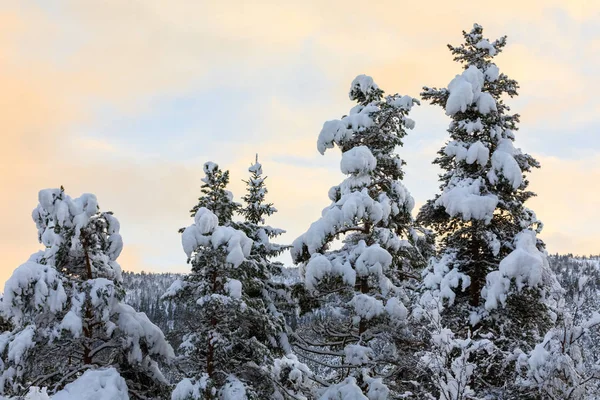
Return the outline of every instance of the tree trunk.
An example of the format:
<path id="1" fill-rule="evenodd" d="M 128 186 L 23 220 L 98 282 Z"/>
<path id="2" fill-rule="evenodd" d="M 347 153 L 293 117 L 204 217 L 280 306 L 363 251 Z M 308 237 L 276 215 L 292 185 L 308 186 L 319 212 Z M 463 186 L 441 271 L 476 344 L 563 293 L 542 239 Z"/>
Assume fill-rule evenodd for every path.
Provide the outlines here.
<path id="1" fill-rule="evenodd" d="M 92 364 L 91 348 L 93 336 L 93 327 L 91 326 L 93 317 L 92 306 L 89 294 L 86 298 L 84 316 L 85 314 L 85 322 L 83 328 L 84 339 L 83 352 L 83 364 Z M 81 233 L 82 238 L 81 242 L 83 246 L 85 261 L 87 280 L 93 279 L 91 263 L 89 256 L 87 239 L 83 231 Z"/>
<path id="2" fill-rule="evenodd" d="M 212 332 L 217 325 L 218 321 L 216 317 L 212 314 L 210 322 L 211 331 L 208 336 L 207 353 L 206 363 L 207 373 L 210 379 L 213 379 L 214 372 L 214 346 L 213 341 Z M 216 271 L 213 271 L 211 277 L 212 289 L 212 293 L 216 293 L 217 287 L 217 276 Z M 208 398 L 211 399 L 212 395 L 207 391 Z"/>
<path id="3" fill-rule="evenodd" d="M 484 267 L 480 264 L 481 258 L 481 245 L 475 233 L 473 232 L 471 236 L 470 256 L 471 260 L 470 273 L 471 282 L 470 287 L 470 305 L 474 307 L 478 307 L 480 303 L 482 285 L 486 275 Z M 474 231 L 478 230 L 477 229 L 477 224 L 474 223 Z"/>
<path id="4" fill-rule="evenodd" d="M 368 279 L 367 277 L 364 277 L 360 279 L 360 292 L 363 294 L 368 294 L 369 290 Z M 366 331 L 368 327 L 367 326 L 368 321 L 363 318 L 361 318 L 359 325 L 359 335 L 361 335 Z"/>

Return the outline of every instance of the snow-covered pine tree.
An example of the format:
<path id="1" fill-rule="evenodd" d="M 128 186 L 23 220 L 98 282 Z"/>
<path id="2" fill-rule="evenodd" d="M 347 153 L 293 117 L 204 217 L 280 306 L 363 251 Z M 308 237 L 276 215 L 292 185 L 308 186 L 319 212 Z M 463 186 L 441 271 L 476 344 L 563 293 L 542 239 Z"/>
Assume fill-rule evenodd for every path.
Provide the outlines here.
<path id="1" fill-rule="evenodd" d="M 245 182 L 247 193 L 243 198 L 244 206 L 238 211 L 244 218 L 243 222 L 236 224 L 253 242 L 252 250 L 244 266 L 246 275 L 242 285 L 251 303 L 250 308 L 259 314 L 246 316 L 256 320 L 251 324 L 257 327 L 256 336 L 265 344 L 264 366 L 270 366 L 273 373 L 274 393 L 270 398 L 296 398 L 310 391 L 308 381 L 310 374 L 307 367 L 302 365 L 291 353 L 283 312 L 296 312 L 296 308 L 289 289 L 284 283 L 275 283 L 274 277 L 281 276 L 283 263 L 270 260 L 291 247 L 272 243 L 271 240 L 286 232 L 284 230 L 265 225 L 265 218 L 277 212 L 272 203 L 267 203 L 265 197 L 268 192 L 265 182 L 267 177 L 263 176 L 263 171 L 257 155 L 255 161 L 249 168 L 250 178 Z"/>
<path id="2" fill-rule="evenodd" d="M 523 373 L 520 384 L 534 393 L 541 393 L 543 398 L 553 399 L 591 400 L 597 398 L 600 387 L 600 350 L 597 345 L 600 338 L 600 303 L 598 299 L 600 284 L 600 259 L 576 258 L 566 256 L 560 257 L 556 256 L 551 259 L 552 267 L 565 291 L 564 302 L 560 302 L 556 310 L 557 316 L 556 326 L 548 331 L 541 342 L 529 354 L 519 354 L 519 367 Z"/>
<path id="3" fill-rule="evenodd" d="M 176 281 L 165 294 L 166 298 L 184 306 L 189 315 L 186 319 L 188 327 L 181 346 L 183 371 L 186 376 L 177 386 L 172 395 L 172 400 L 203 399 L 233 400 L 271 398 L 275 390 L 271 370 L 275 354 L 282 353 L 281 339 L 285 339 L 285 327 L 282 315 L 275 309 L 267 285 L 271 266 L 266 257 L 281 251 L 279 246 L 268 243 L 269 234 L 276 236 L 280 231 L 270 228 L 258 227 L 263 217 L 275 211 L 269 204 L 262 204 L 261 187 L 254 195 L 251 190 L 247 197 L 251 204 L 241 212 L 247 212 L 253 222 L 236 224 L 231 219 L 235 210 L 240 209 L 240 205 L 233 202 L 231 193 L 225 189 L 228 182 L 228 172 L 222 172 L 215 163 L 207 162 L 204 167 L 205 174 L 203 192 L 196 209 L 194 223 L 184 230 L 182 237 L 183 247 L 192 265 L 192 272 L 182 280 Z M 255 245 L 244 231 L 255 237 L 259 242 Z"/>
<path id="4" fill-rule="evenodd" d="M 535 236 L 543 227 L 534 212 L 524 206 L 524 202 L 535 194 L 528 189 L 525 173 L 540 166 L 536 160 L 513 145 L 520 115 L 510 113 L 503 96 L 517 96 L 518 83 L 499 71 L 493 60 L 506 46 L 506 36 L 492 42 L 482 36 L 482 27 L 476 24 L 470 32 L 462 32 L 466 42 L 456 47 L 449 45 L 455 60 L 463 64 L 464 71 L 450 82 L 447 89 L 424 88 L 422 98 L 442 107 L 452 120 L 448 130 L 450 139 L 440 151 L 434 162 L 442 168 L 440 192 L 419 211 L 418 222 L 435 230 L 441 240 L 439 257 L 432 263 L 424 282 L 428 290 L 423 298 L 437 309 L 431 357 L 436 361 L 429 366 L 440 373 L 438 384 L 442 398 L 455 399 L 488 395 L 494 395 L 494 390 L 509 393 L 509 387 L 514 384 L 514 361 L 509 356 L 516 349 L 527 352 L 553 323 L 545 298 L 556 289 L 556 282 L 548 266 L 543 242 Z M 439 360 L 442 348 L 446 348 L 449 359 Z M 443 369 L 452 363 L 452 371 Z"/>
<path id="5" fill-rule="evenodd" d="M 412 373 L 411 333 L 407 328 L 409 295 L 407 285 L 423 266 L 424 261 L 418 246 L 423 238 L 414 228 L 411 212 L 415 202 L 402 183 L 404 162 L 395 152 L 409 128 L 413 128 L 414 122 L 406 116 L 417 100 L 407 96 L 396 95 L 386 96 L 370 77 L 361 74 L 351 83 L 350 98 L 358 103 L 347 116 L 325 123 L 316 144 L 320 153 L 337 145 L 342 152 L 341 171 L 348 176 L 340 185 L 332 187 L 328 194 L 332 204 L 323 210 L 321 218 L 293 243 L 292 256 L 302 271 L 307 294 L 315 316 L 306 335 L 295 335 L 294 344 L 299 356 L 313 366 L 327 388 L 319 397 L 324 400 L 341 398 L 364 399 L 379 399 L 396 398 L 408 388 L 404 384 Z M 337 239 L 342 239 L 344 245 L 338 250 L 331 249 Z"/>
<path id="6" fill-rule="evenodd" d="M 100 212 L 95 195 L 89 194 L 73 199 L 60 188 L 39 191 L 39 203 L 32 215 L 38 229 L 38 238 L 45 248 L 31 256 L 28 261 L 16 269 L 5 285 L 2 311 L 14 326 L 12 331 L 2 333 L 0 342 L 1 364 L 0 392 L 23 397 L 31 386 L 47 386 L 49 395 L 55 393 L 86 371 L 103 367 L 114 367 L 125 380 L 132 398 L 164 398 L 169 387 L 152 357 L 156 356 L 171 359 L 173 352 L 161 330 L 149 321 L 145 314 L 137 312 L 123 302 L 124 293 L 121 283 L 121 270 L 117 260 L 122 248 L 119 221 L 109 212 Z"/>

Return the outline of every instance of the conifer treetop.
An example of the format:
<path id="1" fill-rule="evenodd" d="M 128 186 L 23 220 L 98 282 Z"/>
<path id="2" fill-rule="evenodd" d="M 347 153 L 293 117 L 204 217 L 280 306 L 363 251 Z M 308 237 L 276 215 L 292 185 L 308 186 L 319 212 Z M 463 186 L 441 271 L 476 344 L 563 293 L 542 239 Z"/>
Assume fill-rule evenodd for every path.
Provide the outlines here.
<path id="1" fill-rule="evenodd" d="M 394 150 L 401 145 L 407 129 L 413 129 L 416 123 L 407 116 L 410 110 L 419 101 L 411 97 L 396 94 L 383 97 L 383 92 L 371 78 L 365 75 L 360 75 L 351 84 L 350 97 L 359 103 L 348 114 L 340 119 L 325 122 L 318 138 L 317 147 L 322 155 L 327 149 L 338 146 L 342 152 L 340 167 L 341 171 L 348 176 L 342 183 L 331 188 L 328 194 L 333 203 L 323 211 L 323 217 L 311 225 L 308 231 L 294 242 L 292 256 L 296 262 L 307 260 L 312 254 L 325 251 L 329 242 L 337 235 L 348 232 L 362 232 L 368 236 L 373 234 L 372 228 L 384 229 L 377 232 L 388 239 L 382 239 L 390 245 L 389 239 L 398 234 L 405 234 L 411 219 L 410 213 L 414 205 L 414 200 L 402 183 L 404 162 Z"/>
<path id="2" fill-rule="evenodd" d="M 263 177 L 262 165 L 258 162 L 258 154 L 256 154 L 255 162 L 247 170 L 252 174 L 248 180 L 249 181 L 244 180 L 247 186 L 247 194 L 243 197 L 243 201 L 246 203 L 246 207 L 241 208 L 240 212 L 248 222 L 255 224 L 265 224 L 265 216 L 270 216 L 276 212 L 277 210 L 272 203 L 265 203 L 265 197 L 268 192 L 265 183 L 267 176 Z"/>
<path id="3" fill-rule="evenodd" d="M 202 196 L 198 199 L 198 203 L 190 210 L 191 217 L 194 218 L 198 209 L 204 207 L 212 211 L 218 217 L 221 224 L 225 224 L 231 221 L 233 214 L 242 206 L 238 203 L 233 201 L 233 194 L 226 188 L 229 182 L 229 171 L 222 171 L 216 163 L 208 161 L 204 164 L 203 169 L 205 176 L 201 179 L 203 183 L 201 190 Z"/>

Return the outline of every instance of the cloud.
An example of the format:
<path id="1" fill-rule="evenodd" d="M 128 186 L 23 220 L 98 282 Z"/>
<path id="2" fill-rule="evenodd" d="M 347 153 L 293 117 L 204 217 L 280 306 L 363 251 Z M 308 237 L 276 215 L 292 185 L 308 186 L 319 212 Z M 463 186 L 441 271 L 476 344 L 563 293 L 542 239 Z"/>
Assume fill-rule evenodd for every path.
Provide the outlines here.
<path id="1" fill-rule="evenodd" d="M 0 281 L 39 247 L 30 214 L 40 188 L 64 185 L 73 197 L 87 191 L 97 192 L 102 208 L 113 210 L 121 220 L 126 247 L 122 262 L 126 269 L 174 268 L 185 267 L 176 229 L 189 222 L 187 212 L 199 194 L 202 163 L 209 157 L 232 171 L 232 189 L 240 197 L 245 170 L 258 151 L 269 179 L 271 199 L 281 211 L 272 218 L 272 224 L 289 229 L 283 240 L 290 242 L 313 222 L 328 203 L 327 189 L 341 180 L 337 149 L 318 156 L 314 143 L 324 121 L 346 114 L 351 105 L 346 95 L 351 78 L 360 73 L 370 73 L 385 90 L 417 96 L 422 85 L 445 86 L 459 70 L 444 44 L 461 42 L 460 31 L 478 20 L 492 38 L 508 32 L 510 45 L 498 59 L 499 66 L 522 84 L 521 97 L 509 102 L 523 117 L 522 137 L 548 141 L 543 128 L 550 124 L 572 133 L 572 125 L 593 127 L 598 125 L 597 80 L 592 80 L 600 62 L 595 50 L 600 42 L 592 22 L 600 6 L 593 2 L 527 1 L 510 0 L 492 12 L 481 12 L 480 2 L 377 2 L 366 7 L 364 2 L 206 2 L 108 1 L 67 1 L 53 7 L 21 1 L 3 8 L 0 19 L 4 34 L 0 38 L 0 126 L 4 135 L 0 152 L 0 215 L 4 228 L 0 235 L 3 258 Z M 564 251 L 591 252 L 592 241 L 574 239 L 599 237 L 598 230 L 588 221 L 599 216 L 584 193 L 594 192 L 588 182 L 598 182 L 597 161 L 592 148 L 585 161 L 543 157 L 544 168 L 531 177 L 532 187 L 541 194 L 531 205 L 545 221 L 548 244 Z M 417 124 L 400 153 L 408 161 L 406 185 L 420 203 L 435 193 L 437 169 L 429 164 L 446 136 L 447 118 L 438 110 L 425 104 L 413 112 Z M 183 108 L 181 100 L 202 99 L 211 105 Z M 567 231 L 571 241 L 555 239 Z M 557 154 L 564 151 L 563 145 L 554 147 Z M 557 185 L 557 175 L 564 179 L 564 185 Z M 565 190 L 567 183 L 577 190 Z"/>
<path id="2" fill-rule="evenodd" d="M 534 210 L 538 216 L 545 224 L 541 238 L 547 241 L 549 252 L 584 254 L 598 253 L 600 249 L 599 243 L 600 235 L 596 221 L 600 221 L 600 210 L 597 199 L 600 195 L 600 190 L 596 183 L 600 181 L 600 152 L 596 155 L 574 160 L 566 160 L 553 157 L 536 156 L 542 167 L 530 176 L 531 190 L 536 192 L 538 196 L 530 200 L 528 206 Z"/>

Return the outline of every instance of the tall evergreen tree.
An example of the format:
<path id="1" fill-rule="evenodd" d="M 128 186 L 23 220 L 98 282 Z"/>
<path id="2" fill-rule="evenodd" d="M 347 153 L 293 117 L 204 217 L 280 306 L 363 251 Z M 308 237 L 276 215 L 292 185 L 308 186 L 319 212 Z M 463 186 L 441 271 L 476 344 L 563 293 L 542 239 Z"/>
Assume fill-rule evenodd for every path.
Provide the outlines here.
<path id="1" fill-rule="evenodd" d="M 32 215 L 38 229 L 38 237 L 45 249 L 31 256 L 27 262 L 16 269 L 10 279 L 6 282 L 3 301 L 3 312 L 15 328 L 2 334 L 0 350 L 2 355 L 0 391 L 8 394 L 23 396 L 30 386 L 45 386 L 52 395 L 74 380 L 84 371 L 104 367 L 114 367 L 125 380 L 132 398 L 164 398 L 168 390 L 166 381 L 151 356 L 172 358 L 173 351 L 159 328 L 152 324 L 145 315 L 124 304 L 120 265 L 116 261 L 122 249 L 118 220 L 109 212 L 100 212 L 95 195 L 86 194 L 74 199 L 67 196 L 62 188 L 42 190 L 39 194 L 39 204 Z"/>
<path id="2" fill-rule="evenodd" d="M 185 229 L 182 236 L 183 247 L 192 265 L 192 272 L 182 280 L 175 282 L 167 292 L 165 297 L 185 306 L 189 315 L 186 319 L 189 326 L 180 348 L 183 354 L 182 361 L 187 377 L 178 384 L 172 396 L 173 400 L 194 399 L 215 399 L 226 400 L 271 398 L 276 390 L 271 371 L 275 356 L 284 354 L 285 328 L 283 317 L 274 306 L 268 286 L 272 265 L 266 257 L 279 252 L 283 249 L 268 242 L 269 235 L 275 236 L 282 231 L 259 225 L 255 222 L 234 223 L 231 218 L 240 205 L 233 202 L 231 193 L 225 190 L 228 180 L 228 171 L 222 172 L 216 164 L 208 162 L 204 167 L 206 174 L 203 195 L 195 208 L 194 224 Z M 264 188 L 253 191 L 252 185 L 260 186 L 260 165 L 255 165 L 255 176 L 248 196 L 249 206 L 241 210 L 252 221 L 261 221 L 264 215 L 275 211 L 270 205 L 262 205 Z M 248 237 L 245 231 L 258 242 Z"/>
<path id="3" fill-rule="evenodd" d="M 318 139 L 318 150 L 322 153 L 336 144 L 342 152 L 341 171 L 349 177 L 328 192 L 332 204 L 323 210 L 321 218 L 293 243 L 292 255 L 295 262 L 300 264 L 308 297 L 308 303 L 317 317 L 313 321 L 311 336 L 295 335 L 295 343 L 298 353 L 320 370 L 321 381 L 327 388 L 321 395 L 323 399 L 353 398 L 360 399 L 378 399 L 395 398 L 406 391 L 401 377 L 410 376 L 412 349 L 406 348 L 412 339 L 408 326 L 409 284 L 424 264 L 419 248 L 423 239 L 414 228 L 411 213 L 415 202 L 402 183 L 404 161 L 394 152 L 414 122 L 406 116 L 417 101 L 409 96 L 392 95 L 386 97 L 370 76 L 360 75 L 351 83 L 350 98 L 358 103 L 346 117 L 325 123 Z M 344 243 L 339 250 L 333 250 L 332 246 L 338 238 Z"/>
<path id="4" fill-rule="evenodd" d="M 547 262 L 543 242 L 535 237 L 542 227 L 534 212 L 524 206 L 525 201 L 535 195 L 528 188 L 526 173 L 540 166 L 536 160 L 513 145 L 520 115 L 511 113 L 503 98 L 517 96 L 518 83 L 500 72 L 493 60 L 506 46 L 506 36 L 492 42 L 482 36 L 482 27 L 476 24 L 470 32 L 463 32 L 465 42 L 459 46 L 448 46 L 456 61 L 462 63 L 464 71 L 455 77 L 446 88 L 424 88 L 422 98 L 442 107 L 452 120 L 448 130 L 450 139 L 439 152 L 434 162 L 442 168 L 440 192 L 419 211 L 418 222 L 435 230 L 440 238 L 440 253 L 425 279 L 428 300 L 434 299 L 445 306 L 436 322 L 438 344 L 446 347 L 450 359 L 438 360 L 441 366 L 458 362 L 454 370 L 465 372 L 468 378 L 454 376 L 452 385 L 444 372 L 443 381 L 453 389 L 441 394 L 453 399 L 488 394 L 496 390 L 507 392 L 507 387 L 514 383 L 514 362 L 508 361 L 513 350 L 528 351 L 551 324 L 547 295 L 557 287 Z M 459 343 L 450 344 L 449 337 L 454 335 L 472 340 L 467 348 Z M 439 341 L 439 335 L 446 336 L 447 341 Z M 437 357 L 443 352 L 437 348 Z M 498 350 L 490 351 L 490 345 Z"/>
<path id="5" fill-rule="evenodd" d="M 237 225 L 254 241 L 248 261 L 244 266 L 247 272 L 246 292 L 253 297 L 253 309 L 258 312 L 253 323 L 266 343 L 265 364 L 271 366 L 274 393 L 271 397 L 298 399 L 310 392 L 309 378 L 311 374 L 307 367 L 303 365 L 293 356 L 289 345 L 284 312 L 295 312 L 295 305 L 288 287 L 283 283 L 275 283 L 274 277 L 281 276 L 283 264 L 272 259 L 291 247 L 272 243 L 271 240 L 286 232 L 284 230 L 265 225 L 265 218 L 272 215 L 277 211 L 273 204 L 266 202 L 267 189 L 262 168 L 257 155 L 255 162 L 249 167 L 250 177 L 245 183 L 247 192 L 243 199 L 244 205 L 239 211 L 245 220 Z"/>

